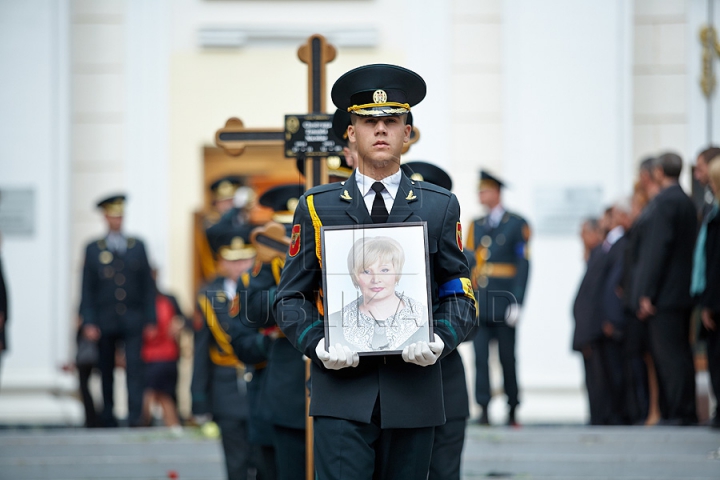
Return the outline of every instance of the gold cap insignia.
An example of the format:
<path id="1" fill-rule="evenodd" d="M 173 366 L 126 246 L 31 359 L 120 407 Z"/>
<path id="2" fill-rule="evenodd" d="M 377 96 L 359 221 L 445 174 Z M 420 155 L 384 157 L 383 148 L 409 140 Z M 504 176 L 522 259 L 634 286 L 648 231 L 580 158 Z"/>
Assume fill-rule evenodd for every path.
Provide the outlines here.
<path id="1" fill-rule="evenodd" d="M 218 186 L 216 190 L 215 199 L 218 201 L 225 200 L 233 198 L 238 187 L 237 185 L 229 181 L 226 180 L 221 182 Z"/>
<path id="2" fill-rule="evenodd" d="M 122 217 L 124 213 L 124 200 L 118 200 L 104 204 L 102 208 L 107 215 L 113 217 Z"/>
<path id="3" fill-rule="evenodd" d="M 415 172 L 417 173 L 414 173 L 409 177 L 413 180 L 419 181 L 423 181 L 424 180 L 424 176 L 423 178 L 422 174 Z"/>
<path id="4" fill-rule="evenodd" d="M 299 198 L 290 198 L 287 202 L 286 206 L 287 206 L 288 211 L 293 212 L 295 211 L 299 202 Z"/>
<path id="5" fill-rule="evenodd" d="M 373 94 L 373 99 L 374 103 L 379 104 L 386 103 L 387 101 L 387 94 L 384 90 L 378 89 L 380 90 L 376 90 Z"/>
<path id="6" fill-rule="evenodd" d="M 251 245 L 245 243 L 242 237 L 237 236 L 232 238 L 230 245 L 219 249 L 219 255 L 226 260 L 233 261 L 253 258 L 256 254 L 255 248 Z"/>

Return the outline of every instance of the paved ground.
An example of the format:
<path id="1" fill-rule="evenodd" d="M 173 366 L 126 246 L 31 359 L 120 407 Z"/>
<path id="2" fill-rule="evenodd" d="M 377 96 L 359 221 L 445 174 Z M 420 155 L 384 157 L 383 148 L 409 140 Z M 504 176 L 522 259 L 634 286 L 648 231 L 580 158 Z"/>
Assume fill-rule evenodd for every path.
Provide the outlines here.
<path id="1" fill-rule="evenodd" d="M 463 467 L 465 480 L 488 478 L 531 479 L 720 479 L 720 432 L 698 427 L 690 428 L 661 427 L 649 428 L 528 427 L 517 429 L 496 427 L 484 428 L 473 426 L 468 429 Z M 15 480 L 125 479 L 152 480 L 168 479 L 171 471 L 176 472 L 179 480 L 223 480 L 221 449 L 217 442 L 204 438 L 195 430 L 187 429 L 178 437 L 163 428 L 139 430 L 92 430 L 70 429 L 32 430 L 0 430 L 0 479 Z"/>

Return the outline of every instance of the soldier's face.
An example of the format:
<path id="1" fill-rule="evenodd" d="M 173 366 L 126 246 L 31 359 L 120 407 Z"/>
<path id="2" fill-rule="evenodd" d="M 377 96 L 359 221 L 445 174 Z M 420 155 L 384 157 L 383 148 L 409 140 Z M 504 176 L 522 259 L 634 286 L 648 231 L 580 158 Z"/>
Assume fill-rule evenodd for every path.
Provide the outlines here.
<path id="1" fill-rule="evenodd" d="M 497 188 L 486 187 L 480 189 L 479 194 L 479 199 L 481 204 L 491 209 L 498 205 L 500 200 L 500 190 Z"/>
<path id="2" fill-rule="evenodd" d="M 221 214 L 223 214 L 228 211 L 233 207 L 233 198 L 228 199 L 216 201 L 215 202 L 215 207 L 217 211 Z"/>
<path id="3" fill-rule="evenodd" d="M 247 272 L 254 264 L 254 257 L 249 259 L 237 260 L 232 261 L 228 260 L 222 260 L 221 268 L 225 273 L 228 277 L 236 281 L 241 277 L 243 273 Z"/>
<path id="4" fill-rule="evenodd" d="M 111 216 L 106 214 L 105 217 L 107 223 L 110 231 L 120 231 L 121 227 L 122 227 L 123 217 L 121 216 Z"/>
<path id="5" fill-rule="evenodd" d="M 400 157 L 404 143 L 409 142 L 409 138 L 412 127 L 405 124 L 404 118 L 396 116 L 389 117 L 358 117 L 354 119 L 354 123 L 348 127 L 348 141 L 356 143 L 358 165 L 360 169 L 386 170 L 391 174 L 399 169 Z"/>

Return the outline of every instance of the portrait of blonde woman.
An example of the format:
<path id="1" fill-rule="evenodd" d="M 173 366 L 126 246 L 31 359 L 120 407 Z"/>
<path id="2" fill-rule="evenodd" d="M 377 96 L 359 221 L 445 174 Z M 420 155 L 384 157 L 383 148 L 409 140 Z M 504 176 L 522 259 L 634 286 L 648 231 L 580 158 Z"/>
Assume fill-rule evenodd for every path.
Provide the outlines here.
<path id="1" fill-rule="evenodd" d="M 330 316 L 330 325 L 341 326 L 344 341 L 358 353 L 371 352 L 399 351 L 405 346 L 418 341 L 427 341 L 429 336 L 428 323 L 428 309 L 426 304 L 407 295 L 399 286 L 405 262 L 405 252 L 398 241 L 388 236 L 362 237 L 355 241 L 347 256 L 348 273 L 357 292 L 343 308 Z"/>

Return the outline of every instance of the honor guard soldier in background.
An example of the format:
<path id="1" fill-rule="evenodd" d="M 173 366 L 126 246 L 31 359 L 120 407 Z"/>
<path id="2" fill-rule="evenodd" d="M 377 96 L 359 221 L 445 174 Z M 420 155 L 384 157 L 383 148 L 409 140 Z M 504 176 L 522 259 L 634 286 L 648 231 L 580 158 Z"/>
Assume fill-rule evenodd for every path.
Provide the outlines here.
<path id="1" fill-rule="evenodd" d="M 454 350 L 440 361 L 442 370 L 443 388 L 443 396 L 446 420 L 446 424 L 435 427 L 435 433 L 428 480 L 460 480 L 461 457 L 464 443 L 466 422 L 469 415 L 469 405 L 465 371 L 462 360 L 458 350 Z M 449 175 L 441 168 L 433 164 L 420 161 L 412 161 L 401 165 L 402 170 L 411 180 L 428 182 L 450 191 L 452 190 L 452 181 Z M 474 253 L 468 250 L 464 250 L 467 259 L 471 262 L 470 269 L 475 265 Z"/>
<path id="2" fill-rule="evenodd" d="M 488 209 L 488 215 L 473 222 L 468 235 L 467 248 L 475 251 L 476 265 L 472 273 L 473 285 L 478 293 L 479 315 L 478 327 L 474 340 L 476 360 L 476 400 L 483 409 L 480 424 L 489 424 L 488 407 L 491 397 L 488 362 L 489 341 L 497 339 L 500 362 L 502 366 L 505 392 L 509 404 L 508 425 L 516 425 L 515 411 L 519 403 L 515 356 L 516 326 L 524 299 L 529 273 L 529 249 L 530 229 L 525 219 L 518 215 L 505 210 L 501 202 L 501 191 L 505 183 L 484 170 L 480 174 L 479 195 L 480 203 Z"/>
<path id="3" fill-rule="evenodd" d="M 250 463 L 250 447 L 248 439 L 248 400 L 244 365 L 264 362 L 267 342 L 256 343 L 251 332 L 241 336 L 235 351 L 230 344 L 227 332 L 233 328 L 232 321 L 237 323 L 244 291 L 249 282 L 249 272 L 255 260 L 255 250 L 237 231 L 229 230 L 217 230 L 209 237 L 210 243 L 217 255 L 219 276 L 202 288 L 198 294 L 193 325 L 195 331 L 193 375 L 191 386 L 193 415 L 205 420 L 209 415 L 220 428 L 228 480 L 247 480 Z"/>
<path id="4" fill-rule="evenodd" d="M 140 427 L 141 423 L 144 382 L 141 350 L 144 328 L 156 324 L 155 301 L 155 287 L 144 244 L 137 238 L 123 235 L 122 228 L 125 200 L 125 195 L 115 195 L 101 201 L 96 205 L 103 211 L 108 228 L 108 235 L 89 244 L 86 249 L 83 271 L 80 313 L 82 320 L 83 335 L 88 339 L 98 341 L 99 364 L 102 380 L 103 402 L 102 424 L 106 427 L 118 426 L 113 413 L 113 386 L 116 345 L 122 341 L 125 351 L 128 400 L 128 425 Z"/>
<path id="5" fill-rule="evenodd" d="M 357 170 L 344 182 L 315 187 L 301 197 L 293 222 L 291 243 L 274 305 L 278 325 L 293 345 L 312 360 L 310 413 L 313 417 L 315 469 L 317 479 L 422 479 L 428 476 L 435 427 L 445 423 L 441 370 L 438 360 L 453 351 L 472 327 L 474 298 L 460 238 L 459 205 L 456 197 L 446 190 L 427 183 L 414 182 L 400 171 L 400 157 L 404 143 L 409 141 L 411 127 L 407 123 L 407 112 L 424 98 L 426 89 L 424 80 L 412 71 L 394 65 L 367 65 L 345 73 L 334 85 L 331 94 L 336 107 L 352 113 L 352 123 L 348 128 L 349 141 L 356 143 L 358 154 Z M 325 345 L 325 329 L 321 293 L 323 251 L 319 243 L 321 226 L 349 226 L 427 221 L 431 293 L 434 315 L 434 341 L 412 343 L 399 355 L 360 356 L 346 347 Z"/>
<path id="6" fill-rule="evenodd" d="M 195 236 L 196 254 L 200 264 L 200 269 L 203 279 L 209 280 L 214 278 L 217 275 L 214 257 L 207 238 L 207 230 L 218 222 L 222 216 L 228 211 L 233 208 L 233 201 L 237 190 L 242 184 L 241 178 L 237 176 L 225 176 L 213 182 L 210 187 L 212 198 L 212 211 L 208 212 L 196 226 L 195 231 Z"/>
<path id="7" fill-rule="evenodd" d="M 261 395 L 264 413 L 269 415 L 272 428 L 278 480 L 305 479 L 306 441 L 305 437 L 306 415 L 305 364 L 302 353 L 295 349 L 278 328 L 271 307 L 285 262 L 285 258 L 290 242 L 293 214 L 304 187 L 298 184 L 287 184 L 271 188 L 259 197 L 259 203 L 275 212 L 270 223 L 253 231 L 253 242 L 258 252 L 258 260 L 250 280 L 249 292 L 244 315 L 240 318 L 246 325 L 260 329 L 264 335 L 273 340 L 268 356 L 268 363 L 263 376 L 263 391 Z M 236 336 L 232 335 L 234 347 Z"/>

